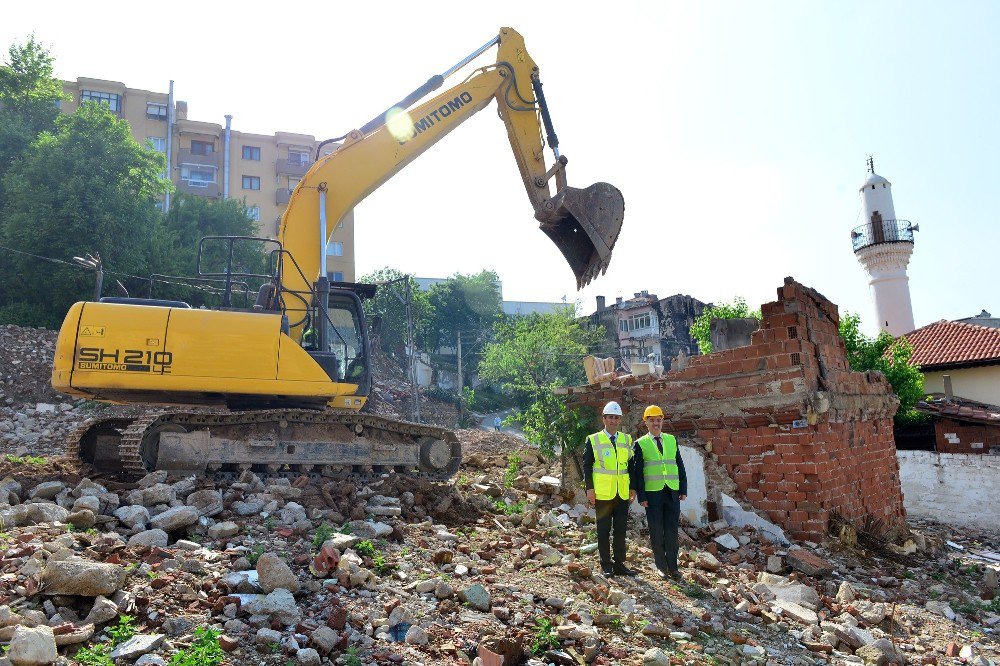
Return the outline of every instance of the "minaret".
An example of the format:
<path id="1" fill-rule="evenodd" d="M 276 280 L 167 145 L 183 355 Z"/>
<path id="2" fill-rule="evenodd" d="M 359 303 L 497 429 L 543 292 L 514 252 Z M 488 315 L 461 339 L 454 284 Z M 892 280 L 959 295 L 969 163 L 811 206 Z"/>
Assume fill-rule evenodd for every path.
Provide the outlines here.
<path id="1" fill-rule="evenodd" d="M 862 213 L 865 224 L 854 229 L 851 234 L 854 252 L 857 258 L 869 275 L 871 292 L 880 329 L 885 330 L 895 337 L 911 332 L 915 329 L 906 270 L 913 248 L 914 237 L 913 232 L 918 230 L 918 225 L 896 218 L 889 181 L 874 172 L 873 161 L 870 155 L 868 161 L 869 176 L 859 190 L 862 202 Z"/>

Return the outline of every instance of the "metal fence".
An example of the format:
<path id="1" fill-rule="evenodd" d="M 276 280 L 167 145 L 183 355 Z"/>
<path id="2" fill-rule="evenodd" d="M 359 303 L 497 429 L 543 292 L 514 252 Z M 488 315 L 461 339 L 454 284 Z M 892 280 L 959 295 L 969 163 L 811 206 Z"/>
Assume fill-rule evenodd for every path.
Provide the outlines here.
<path id="1" fill-rule="evenodd" d="M 913 243 L 915 226 L 909 220 L 882 220 L 878 222 L 870 222 L 855 228 L 851 233 L 853 248 L 855 252 L 869 246 L 886 243 L 901 242 Z"/>

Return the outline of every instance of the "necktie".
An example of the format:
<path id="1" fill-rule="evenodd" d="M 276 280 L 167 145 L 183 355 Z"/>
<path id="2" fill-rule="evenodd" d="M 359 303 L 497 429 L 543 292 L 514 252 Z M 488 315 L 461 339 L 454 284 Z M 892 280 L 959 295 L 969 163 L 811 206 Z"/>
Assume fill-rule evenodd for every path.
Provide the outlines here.
<path id="1" fill-rule="evenodd" d="M 658 449 L 661 454 L 662 454 L 663 450 L 662 446 L 661 437 L 659 436 L 654 437 Z"/>

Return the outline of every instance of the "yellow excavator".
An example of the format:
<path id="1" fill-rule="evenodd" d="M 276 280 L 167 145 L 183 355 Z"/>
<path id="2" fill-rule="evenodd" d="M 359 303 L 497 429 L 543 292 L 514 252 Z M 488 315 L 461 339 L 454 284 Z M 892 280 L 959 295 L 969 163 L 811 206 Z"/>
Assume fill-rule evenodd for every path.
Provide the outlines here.
<path id="1" fill-rule="evenodd" d="M 160 469 L 183 473 L 236 473 L 251 468 L 266 472 L 333 476 L 393 472 L 445 480 L 459 468 L 462 450 L 453 432 L 441 428 L 380 417 L 363 411 L 371 385 L 369 330 L 361 300 L 374 294 L 375 286 L 328 281 L 325 259 L 331 231 L 358 203 L 456 127 L 495 99 L 539 227 L 559 247 L 581 287 L 607 268 L 623 220 L 624 201 L 618 189 L 604 182 L 580 190 L 566 185 L 566 158 L 560 154 L 537 68 L 517 31 L 503 27 L 496 37 L 361 127 L 323 144 L 334 143 L 336 151 L 317 158 L 291 195 L 276 238 L 216 237 L 203 239 L 199 249 L 199 277 L 223 283 L 222 307 L 215 309 L 192 308 L 182 301 L 109 297 L 72 305 L 59 333 L 52 375 L 52 386 L 66 394 L 115 403 L 194 406 L 198 409 L 156 411 L 140 418 L 101 418 L 82 424 L 70 444 L 76 454 L 99 470 L 138 476 Z M 233 262 L 246 243 L 270 244 L 267 269 L 252 273 Z M 424 102 L 447 78 L 496 45 L 496 63 L 474 70 L 462 82 Z M 255 278 L 263 282 L 253 307 L 233 307 L 233 289 Z M 225 267 L 207 268 L 210 246 Z M 555 155 L 548 167 L 543 152 L 546 142 Z"/>

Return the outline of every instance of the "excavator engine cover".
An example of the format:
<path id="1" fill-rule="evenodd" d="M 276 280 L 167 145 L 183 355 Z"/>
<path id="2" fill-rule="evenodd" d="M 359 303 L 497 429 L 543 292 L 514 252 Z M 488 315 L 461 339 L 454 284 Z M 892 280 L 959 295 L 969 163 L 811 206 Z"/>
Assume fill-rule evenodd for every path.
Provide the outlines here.
<path id="1" fill-rule="evenodd" d="M 599 275 L 606 271 L 623 222 L 624 212 L 624 200 L 620 191 L 610 183 L 600 182 L 583 189 L 566 186 L 551 199 L 551 209 L 548 205 L 536 215 L 542 229 L 560 249 L 576 276 L 578 288 L 582 288 Z"/>

